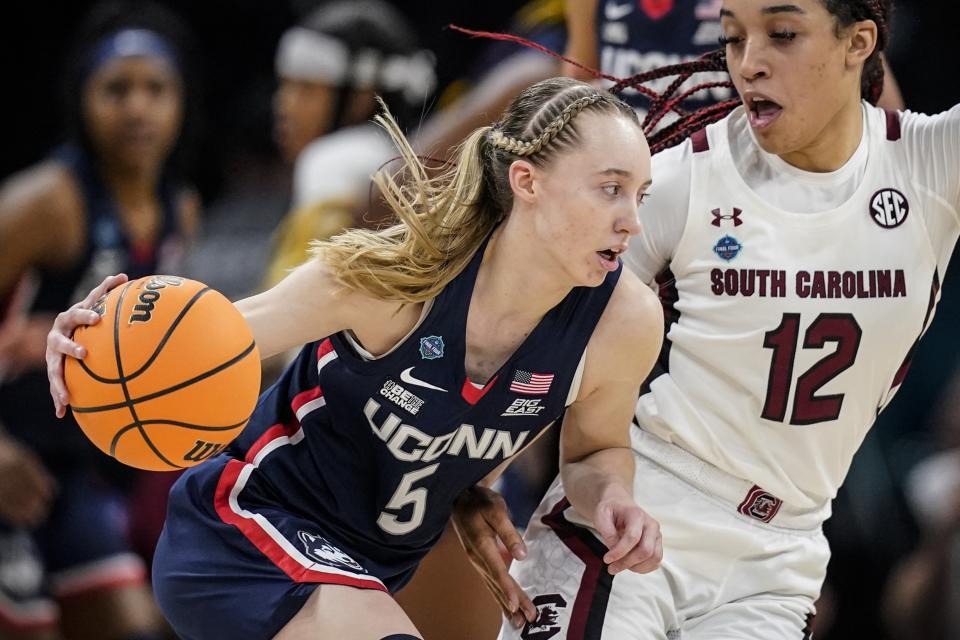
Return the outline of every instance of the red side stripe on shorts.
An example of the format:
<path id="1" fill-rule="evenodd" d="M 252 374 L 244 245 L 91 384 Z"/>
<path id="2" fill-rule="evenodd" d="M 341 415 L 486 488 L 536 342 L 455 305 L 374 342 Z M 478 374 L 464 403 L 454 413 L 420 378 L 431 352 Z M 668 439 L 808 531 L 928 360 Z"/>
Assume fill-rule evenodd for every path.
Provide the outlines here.
<path id="1" fill-rule="evenodd" d="M 237 483 L 243 470 L 249 465 L 237 460 L 230 460 L 220 475 L 214 500 L 216 511 L 223 521 L 238 528 L 247 539 L 294 582 L 301 583 L 311 582 L 344 585 L 368 589 L 387 591 L 386 587 L 378 581 L 336 573 L 306 568 L 292 556 L 255 520 L 236 513 L 230 505 L 230 495 Z"/>
<path id="2" fill-rule="evenodd" d="M 542 520 L 584 564 L 585 568 L 572 610 L 567 636 L 567 640 L 600 640 L 602 629 L 614 576 L 610 575 L 602 558 L 608 549 L 588 530 L 569 522 L 562 513 L 571 505 L 565 497 Z"/>

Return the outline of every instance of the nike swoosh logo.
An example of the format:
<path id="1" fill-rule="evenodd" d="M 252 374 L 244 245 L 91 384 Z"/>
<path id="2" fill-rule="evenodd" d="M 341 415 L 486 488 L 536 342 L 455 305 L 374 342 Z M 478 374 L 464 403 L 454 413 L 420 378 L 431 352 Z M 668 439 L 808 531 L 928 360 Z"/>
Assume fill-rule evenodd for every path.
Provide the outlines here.
<path id="1" fill-rule="evenodd" d="M 605 18 L 610 21 L 616 21 L 621 19 L 632 12 L 634 8 L 634 4 L 630 2 L 620 5 L 610 2 L 605 5 Z"/>
<path id="2" fill-rule="evenodd" d="M 405 383 L 443 392 L 447 392 L 447 390 L 424 381 L 413 377 L 411 373 L 414 367 L 410 367 L 401 372 L 400 379 Z"/>

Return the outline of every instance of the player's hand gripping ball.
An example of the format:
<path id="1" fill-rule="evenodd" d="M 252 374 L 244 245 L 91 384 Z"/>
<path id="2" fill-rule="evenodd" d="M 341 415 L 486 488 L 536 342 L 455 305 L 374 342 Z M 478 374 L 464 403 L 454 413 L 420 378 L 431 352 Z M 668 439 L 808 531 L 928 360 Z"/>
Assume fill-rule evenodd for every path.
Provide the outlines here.
<path id="1" fill-rule="evenodd" d="M 256 405 L 260 384 L 260 358 L 251 330 L 239 312 L 223 295 L 199 282 L 172 276 L 148 276 L 116 288 L 99 301 L 94 310 L 102 316 L 98 324 L 78 328 L 73 339 L 87 348 L 88 355 L 82 360 L 66 357 L 65 376 L 74 416 L 88 438 L 102 450 L 126 465 L 149 470 L 173 470 L 192 466 L 222 451 L 241 431 Z"/>

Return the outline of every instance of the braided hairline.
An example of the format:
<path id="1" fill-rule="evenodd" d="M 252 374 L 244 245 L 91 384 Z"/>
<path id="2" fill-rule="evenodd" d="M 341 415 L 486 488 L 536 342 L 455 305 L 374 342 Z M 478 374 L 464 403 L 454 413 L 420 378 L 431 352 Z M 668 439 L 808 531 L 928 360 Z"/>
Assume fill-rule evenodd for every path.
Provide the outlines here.
<path id="1" fill-rule="evenodd" d="M 490 139 L 494 147 L 507 151 L 517 156 L 526 157 L 536 154 L 554 138 L 572 118 L 588 106 L 595 104 L 603 100 L 603 95 L 599 93 L 592 93 L 575 100 L 565 107 L 559 115 L 545 127 L 543 131 L 534 139 L 527 141 L 507 136 L 497 126 L 490 132 Z"/>

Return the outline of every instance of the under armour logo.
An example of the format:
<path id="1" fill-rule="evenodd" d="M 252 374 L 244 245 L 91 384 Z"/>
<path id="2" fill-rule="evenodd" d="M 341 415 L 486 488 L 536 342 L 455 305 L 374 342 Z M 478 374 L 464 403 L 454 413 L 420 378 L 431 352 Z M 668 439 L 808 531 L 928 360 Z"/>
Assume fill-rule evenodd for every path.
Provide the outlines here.
<path id="1" fill-rule="evenodd" d="M 741 220 L 742 210 L 734 207 L 732 215 L 725 215 L 721 213 L 721 209 L 717 208 L 712 210 L 712 214 L 714 218 L 711 223 L 713 226 L 720 227 L 723 220 L 732 220 L 735 227 L 740 225 L 744 222 Z"/>

